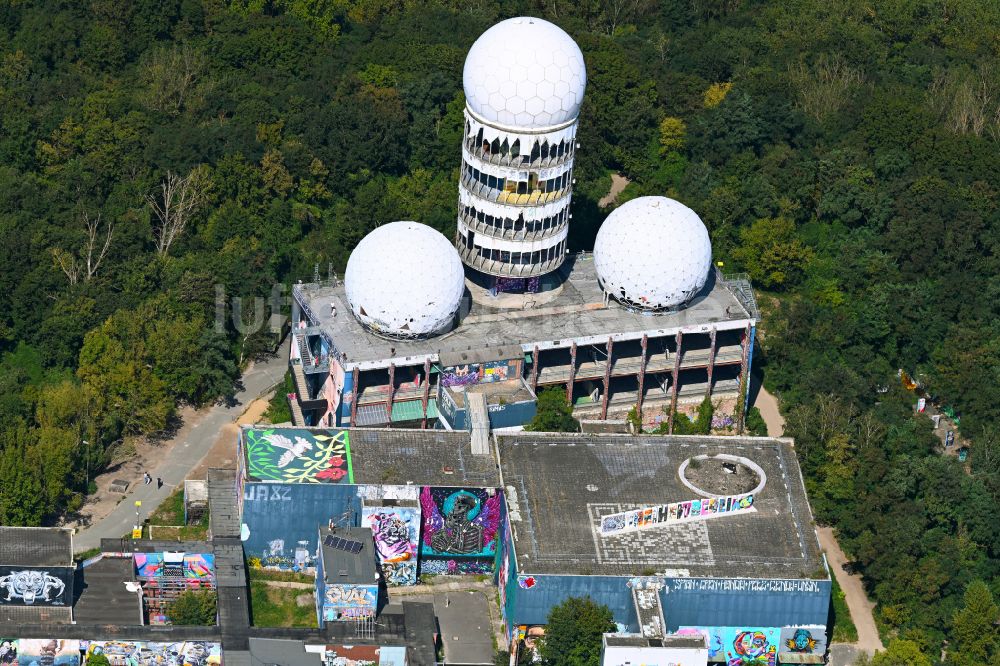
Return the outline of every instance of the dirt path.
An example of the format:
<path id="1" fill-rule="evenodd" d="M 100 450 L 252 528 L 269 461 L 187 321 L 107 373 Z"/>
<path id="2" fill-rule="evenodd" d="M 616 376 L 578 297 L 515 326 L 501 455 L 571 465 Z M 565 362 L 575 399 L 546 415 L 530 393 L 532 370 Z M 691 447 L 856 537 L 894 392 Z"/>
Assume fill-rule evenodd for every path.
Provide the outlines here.
<path id="1" fill-rule="evenodd" d="M 629 180 L 620 174 L 614 173 L 611 177 L 612 182 L 610 190 L 606 196 L 599 200 L 598 205 L 602 208 L 606 208 L 615 202 L 618 196 L 630 182 Z"/>
<path id="2" fill-rule="evenodd" d="M 765 388 L 761 386 L 757 394 L 754 406 L 758 407 L 767 426 L 768 435 L 772 437 L 778 437 L 783 435 L 783 430 L 785 422 L 780 412 L 777 400 L 774 396 L 767 392 Z"/>
<path id="3" fill-rule="evenodd" d="M 207 471 L 209 467 L 235 468 L 238 434 L 240 425 L 250 425 L 258 423 L 266 410 L 273 392 L 251 403 L 243 414 L 233 423 L 225 424 L 220 430 L 211 448 L 198 465 L 189 472 L 186 478 L 191 479 L 207 479 Z"/>
<path id="4" fill-rule="evenodd" d="M 847 558 L 838 544 L 831 528 L 822 527 L 817 529 L 820 545 L 826 553 L 829 565 L 844 594 L 853 621 L 857 629 L 858 640 L 854 647 L 871 655 L 876 651 L 884 649 L 875 624 L 872 612 L 875 604 L 868 600 L 859 575 L 846 573 L 843 568 Z"/>

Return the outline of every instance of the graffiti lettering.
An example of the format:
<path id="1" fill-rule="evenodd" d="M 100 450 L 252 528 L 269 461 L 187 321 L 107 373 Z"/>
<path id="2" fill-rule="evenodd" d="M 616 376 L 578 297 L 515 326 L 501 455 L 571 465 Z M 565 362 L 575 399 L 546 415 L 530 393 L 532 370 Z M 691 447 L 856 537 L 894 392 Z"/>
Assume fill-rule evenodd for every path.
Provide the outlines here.
<path id="1" fill-rule="evenodd" d="M 646 528 L 678 521 L 699 520 L 721 516 L 754 511 L 754 496 L 753 494 L 706 499 L 700 499 L 637 509 L 605 516 L 601 520 L 600 531 L 602 537 Z"/>
<path id="2" fill-rule="evenodd" d="M 816 580 L 756 579 L 668 579 L 667 589 L 673 588 L 673 591 L 719 592 L 724 591 L 749 592 L 778 592 L 801 593 L 821 593 L 820 582 Z"/>

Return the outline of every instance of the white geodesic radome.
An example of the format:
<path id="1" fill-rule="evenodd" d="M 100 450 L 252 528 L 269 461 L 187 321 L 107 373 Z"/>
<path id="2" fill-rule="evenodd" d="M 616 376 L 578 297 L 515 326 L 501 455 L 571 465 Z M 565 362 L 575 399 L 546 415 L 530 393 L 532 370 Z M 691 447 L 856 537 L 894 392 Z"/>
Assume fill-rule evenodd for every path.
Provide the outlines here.
<path id="1" fill-rule="evenodd" d="M 463 81 L 468 107 L 485 121 L 512 127 L 542 128 L 560 125 L 577 117 L 586 87 L 586 71 L 582 53 L 572 38 L 559 27 L 542 19 L 527 17 L 517 17 L 500 22 L 483 33 L 470 49 L 464 66 Z"/>
<path id="2" fill-rule="evenodd" d="M 446 332 L 452 325 L 464 292 L 464 268 L 457 251 L 446 237 L 429 226 L 411 221 L 400 221 L 381 226 L 365 236 L 350 255 L 345 274 L 346 295 L 353 314 L 365 327 L 382 336 L 393 338 L 420 338 Z"/>
<path id="3" fill-rule="evenodd" d="M 647 310 L 675 308 L 686 303 L 704 287 L 712 267 L 712 249 L 707 229 L 697 214 L 686 206 L 672 199 L 649 196 L 631 200 L 613 211 L 600 227 L 595 241 L 594 256 L 596 272 L 604 290 L 625 305 Z"/>

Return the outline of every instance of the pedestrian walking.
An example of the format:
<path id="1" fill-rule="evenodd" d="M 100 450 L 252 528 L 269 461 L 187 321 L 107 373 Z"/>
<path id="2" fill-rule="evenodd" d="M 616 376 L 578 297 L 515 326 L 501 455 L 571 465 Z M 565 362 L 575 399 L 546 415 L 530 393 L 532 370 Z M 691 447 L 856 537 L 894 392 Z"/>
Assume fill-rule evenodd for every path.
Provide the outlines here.
<path id="1" fill-rule="evenodd" d="M 144 472 L 143 479 L 144 477 L 144 484 L 147 485 L 151 483 L 152 479 L 148 472 Z"/>
<path id="2" fill-rule="evenodd" d="M 156 485 L 157 489 L 163 488 L 162 487 L 163 483 L 161 477 L 156 477 Z"/>

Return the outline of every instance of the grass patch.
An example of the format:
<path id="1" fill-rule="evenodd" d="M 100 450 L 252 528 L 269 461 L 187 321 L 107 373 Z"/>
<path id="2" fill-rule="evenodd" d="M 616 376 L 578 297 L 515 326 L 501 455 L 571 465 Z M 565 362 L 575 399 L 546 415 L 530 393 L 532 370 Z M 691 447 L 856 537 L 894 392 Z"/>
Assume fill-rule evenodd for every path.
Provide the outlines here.
<path id="1" fill-rule="evenodd" d="M 833 576 L 832 581 L 832 589 L 831 600 L 833 623 L 832 642 L 843 643 L 854 643 L 858 640 L 857 630 L 851 618 L 844 593 Z"/>
<path id="2" fill-rule="evenodd" d="M 291 571 L 286 571 L 249 567 L 249 577 L 251 581 L 258 580 L 265 580 L 286 582 L 315 583 L 315 577 L 308 574 Z"/>
<path id="3" fill-rule="evenodd" d="M 271 423 L 283 423 L 291 421 L 291 412 L 286 395 L 295 391 L 290 369 L 285 374 L 283 382 L 275 389 L 275 393 L 271 399 L 267 408 L 263 415 L 266 420 Z"/>
<path id="4" fill-rule="evenodd" d="M 296 596 L 310 593 L 304 590 L 280 588 L 269 586 L 264 582 L 257 580 L 250 583 L 253 625 L 260 627 L 317 627 L 316 609 L 313 603 L 307 606 L 297 606 L 296 601 Z"/>
<path id="5" fill-rule="evenodd" d="M 102 552 L 102 549 L 99 547 L 95 547 L 76 554 L 74 557 L 75 561 L 80 562 L 95 556 Z"/>
<path id="6" fill-rule="evenodd" d="M 184 525 L 184 493 L 182 485 L 166 498 L 149 517 L 147 524 L 152 526 L 153 537 L 159 540 L 174 540 L 187 541 L 206 540 L 208 536 L 209 516 L 207 509 L 198 524 Z M 148 527 L 144 532 L 144 538 L 150 538 Z"/>
<path id="7" fill-rule="evenodd" d="M 147 527 L 146 536 L 156 540 L 173 541 L 205 541 L 208 537 L 208 529 L 207 525 L 198 524 L 198 525 L 181 526 L 163 525 L 151 525 Z"/>
<path id="8" fill-rule="evenodd" d="M 161 504 L 149 517 L 149 523 L 156 525 L 182 525 L 184 521 L 184 506 L 183 485 L 181 485 L 165 500 Z"/>

